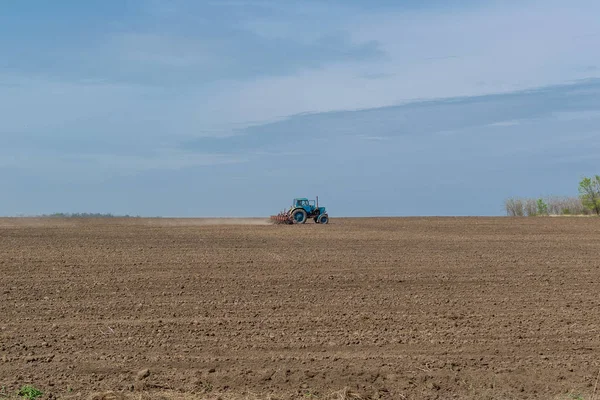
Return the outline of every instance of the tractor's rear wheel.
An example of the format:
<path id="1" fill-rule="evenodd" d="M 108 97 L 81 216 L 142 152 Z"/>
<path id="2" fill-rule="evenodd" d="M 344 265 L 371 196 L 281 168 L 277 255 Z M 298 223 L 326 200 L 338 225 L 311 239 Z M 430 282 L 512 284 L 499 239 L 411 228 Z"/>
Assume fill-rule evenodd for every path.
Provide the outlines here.
<path id="1" fill-rule="evenodd" d="M 324 214 L 318 217 L 318 223 L 324 224 L 328 224 L 329 219 L 327 214 Z"/>
<path id="2" fill-rule="evenodd" d="M 292 219 L 294 224 L 303 224 L 305 223 L 307 218 L 307 214 L 305 210 L 303 209 L 297 209 L 292 212 Z"/>

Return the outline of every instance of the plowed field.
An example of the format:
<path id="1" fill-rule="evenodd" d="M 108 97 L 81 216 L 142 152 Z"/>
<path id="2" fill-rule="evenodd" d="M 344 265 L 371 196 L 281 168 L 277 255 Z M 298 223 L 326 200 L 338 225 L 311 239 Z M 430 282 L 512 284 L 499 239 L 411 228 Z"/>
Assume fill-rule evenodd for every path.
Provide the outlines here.
<path id="1" fill-rule="evenodd" d="M 25 384 L 33 384 L 45 393 L 43 398 L 87 398 L 91 393 L 111 390 L 126 393 L 132 398 L 246 398 L 343 398 L 333 392 L 346 389 L 364 398 L 399 399 L 547 399 L 600 398 L 600 388 L 596 388 L 600 367 L 600 218 L 384 218 L 380 219 L 332 219 L 330 225 L 274 226 L 255 221 L 128 219 L 74 220 L 0 219 L 0 390 L 10 396 Z"/>

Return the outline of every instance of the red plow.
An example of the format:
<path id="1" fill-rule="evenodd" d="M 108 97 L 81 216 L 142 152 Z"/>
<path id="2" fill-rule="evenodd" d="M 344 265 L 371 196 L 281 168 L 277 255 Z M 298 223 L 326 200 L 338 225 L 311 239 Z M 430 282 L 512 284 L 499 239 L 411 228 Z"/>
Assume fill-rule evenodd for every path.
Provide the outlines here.
<path id="1" fill-rule="evenodd" d="M 271 223 L 272 222 L 276 224 L 293 224 L 293 220 L 291 214 L 287 211 L 283 211 L 275 215 L 270 216 Z"/>

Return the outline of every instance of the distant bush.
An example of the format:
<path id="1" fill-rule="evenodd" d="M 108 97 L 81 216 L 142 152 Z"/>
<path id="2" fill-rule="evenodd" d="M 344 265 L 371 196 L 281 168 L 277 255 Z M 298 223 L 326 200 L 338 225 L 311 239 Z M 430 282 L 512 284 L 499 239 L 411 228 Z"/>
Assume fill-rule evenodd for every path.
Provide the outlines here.
<path id="1" fill-rule="evenodd" d="M 510 198 L 505 200 L 505 209 L 508 216 L 518 216 L 520 217 L 525 215 L 524 206 L 524 202 L 522 199 L 518 198 Z"/>
<path id="2" fill-rule="evenodd" d="M 548 204 L 548 213 L 551 215 L 588 215 L 591 213 L 584 206 L 580 198 L 572 197 L 552 197 L 547 200 Z"/>
<path id="3" fill-rule="evenodd" d="M 525 207 L 525 215 L 528 216 L 536 216 L 537 214 L 537 203 L 536 199 L 525 199 L 524 205 Z"/>

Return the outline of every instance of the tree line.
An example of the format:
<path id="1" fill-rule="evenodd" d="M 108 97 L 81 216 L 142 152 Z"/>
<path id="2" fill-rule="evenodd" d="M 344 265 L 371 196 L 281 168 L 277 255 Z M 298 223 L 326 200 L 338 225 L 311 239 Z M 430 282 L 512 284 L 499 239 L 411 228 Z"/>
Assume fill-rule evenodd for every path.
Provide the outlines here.
<path id="1" fill-rule="evenodd" d="M 579 195 L 576 197 L 557 197 L 557 196 L 542 198 L 510 198 L 506 199 L 504 205 L 507 216 L 533 216 L 556 215 L 596 215 L 600 216 L 600 174 L 593 177 L 583 177 L 579 183 L 578 190 Z"/>
<path id="2" fill-rule="evenodd" d="M 139 216 L 121 215 L 115 215 L 108 213 L 54 213 L 50 214 L 46 214 L 40 216 L 42 217 L 51 218 L 140 218 Z"/>

